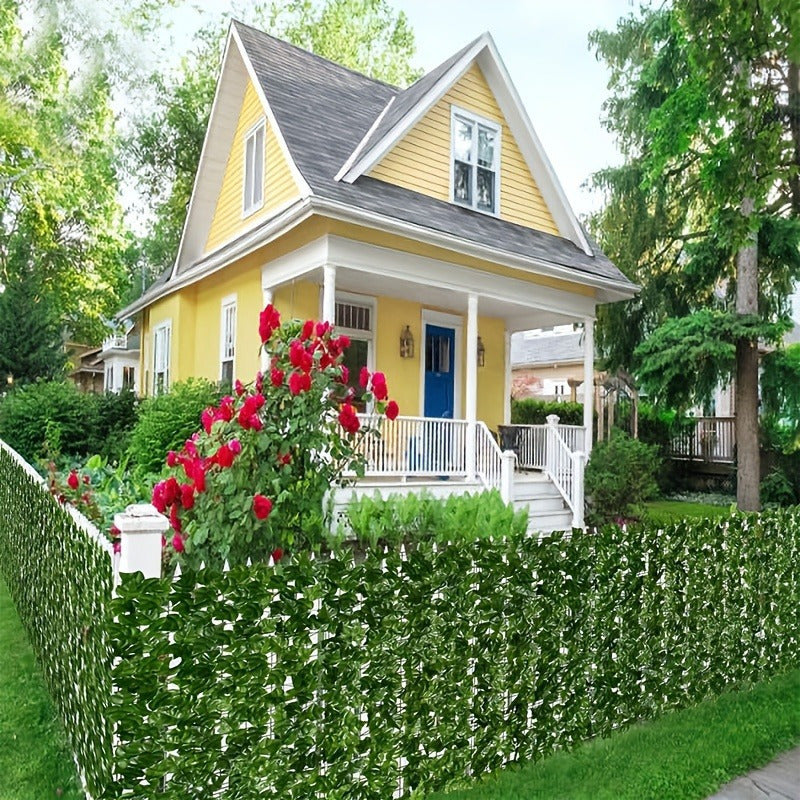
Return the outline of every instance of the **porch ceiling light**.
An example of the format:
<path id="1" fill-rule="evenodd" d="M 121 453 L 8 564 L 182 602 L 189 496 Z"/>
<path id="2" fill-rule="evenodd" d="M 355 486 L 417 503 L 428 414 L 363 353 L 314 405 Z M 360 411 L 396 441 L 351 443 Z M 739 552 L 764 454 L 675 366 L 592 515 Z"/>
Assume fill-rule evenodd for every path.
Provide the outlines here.
<path id="1" fill-rule="evenodd" d="M 485 347 L 480 336 L 478 336 L 477 345 L 477 363 L 479 367 L 485 367 Z"/>
<path id="2" fill-rule="evenodd" d="M 406 325 L 400 336 L 400 358 L 414 358 L 414 339 L 411 331 L 409 325 Z"/>

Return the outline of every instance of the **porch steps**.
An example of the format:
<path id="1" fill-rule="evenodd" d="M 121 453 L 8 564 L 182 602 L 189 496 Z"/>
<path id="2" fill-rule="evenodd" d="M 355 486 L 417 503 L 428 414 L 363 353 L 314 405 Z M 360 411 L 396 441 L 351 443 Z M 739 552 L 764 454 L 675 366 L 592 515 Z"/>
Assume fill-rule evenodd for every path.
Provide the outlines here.
<path id="1" fill-rule="evenodd" d="M 572 513 L 566 506 L 560 493 L 550 479 L 540 472 L 516 472 L 514 478 L 514 504 L 517 509 L 527 509 L 529 517 L 528 533 L 546 533 L 572 529 Z"/>

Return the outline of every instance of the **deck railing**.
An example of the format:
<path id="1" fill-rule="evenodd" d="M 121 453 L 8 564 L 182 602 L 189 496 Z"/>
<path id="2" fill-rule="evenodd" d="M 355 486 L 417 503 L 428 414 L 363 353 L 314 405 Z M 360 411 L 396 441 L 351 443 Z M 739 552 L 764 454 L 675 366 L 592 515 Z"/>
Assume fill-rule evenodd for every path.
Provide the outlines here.
<path id="1" fill-rule="evenodd" d="M 674 437 L 670 444 L 669 455 L 674 459 L 730 464 L 734 463 L 735 453 L 735 417 L 700 417 L 695 419 L 693 424 Z"/>

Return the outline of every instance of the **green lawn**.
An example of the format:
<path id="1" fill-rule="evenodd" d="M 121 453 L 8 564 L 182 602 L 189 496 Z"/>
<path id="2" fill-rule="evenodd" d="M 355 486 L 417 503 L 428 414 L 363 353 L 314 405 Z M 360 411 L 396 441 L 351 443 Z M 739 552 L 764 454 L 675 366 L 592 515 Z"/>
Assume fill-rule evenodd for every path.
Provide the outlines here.
<path id="1" fill-rule="evenodd" d="M 742 691 L 733 691 L 689 709 L 667 714 L 655 721 L 639 724 L 605 739 L 592 741 L 569 753 L 561 752 L 519 769 L 507 769 L 467 790 L 429 796 L 428 800 L 635 800 L 702 800 L 729 780 L 769 761 L 777 754 L 800 742 L 800 669 Z"/>
<path id="2" fill-rule="evenodd" d="M 0 580 L 0 800 L 48 800 L 55 797 L 64 800 L 77 800 L 83 798 L 63 731 L 55 718 L 55 714 L 26 636 L 4 582 Z"/>
<path id="3" fill-rule="evenodd" d="M 648 521 L 662 525 L 688 518 L 720 518 L 730 515 L 731 511 L 729 506 L 712 505 L 708 503 L 692 502 L 677 500 L 657 500 L 645 504 L 643 517 Z"/>

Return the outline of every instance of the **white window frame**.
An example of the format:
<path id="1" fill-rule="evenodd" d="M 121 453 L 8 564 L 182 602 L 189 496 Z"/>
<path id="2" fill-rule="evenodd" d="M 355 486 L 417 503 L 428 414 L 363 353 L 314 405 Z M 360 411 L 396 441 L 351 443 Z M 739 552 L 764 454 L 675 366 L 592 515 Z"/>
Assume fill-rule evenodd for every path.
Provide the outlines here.
<path id="1" fill-rule="evenodd" d="M 337 335 L 345 334 L 351 339 L 365 340 L 367 344 L 367 367 L 370 372 L 375 371 L 375 346 L 377 326 L 377 301 L 376 297 L 341 291 L 335 291 L 335 303 L 341 302 L 370 307 L 370 331 L 336 326 L 335 331 Z M 320 293 L 320 310 L 322 306 L 322 297 Z M 368 408 L 368 412 L 372 410 Z"/>
<path id="2" fill-rule="evenodd" d="M 244 138 L 243 148 L 242 195 L 242 217 L 247 217 L 262 208 L 264 204 L 264 189 L 266 166 L 266 121 L 264 116 L 249 129 Z M 252 190 L 255 186 L 254 180 L 256 174 L 255 155 L 259 132 L 262 138 L 261 159 L 260 190 L 260 196 L 256 197 Z M 248 148 L 251 141 L 253 142 L 253 150 L 254 156 L 253 163 L 248 163 Z M 248 177 L 252 183 L 248 186 Z M 251 190 L 248 198 L 248 188 Z"/>
<path id="3" fill-rule="evenodd" d="M 153 365 L 152 394 L 154 396 L 168 392 L 170 387 L 171 373 L 171 360 L 172 326 L 171 320 L 167 320 L 162 322 L 153 328 Z M 159 359 L 159 342 L 164 339 L 166 343 L 165 351 L 162 359 Z M 158 376 L 163 373 L 164 375 L 163 387 L 159 392 L 158 385 Z"/>
<path id="4" fill-rule="evenodd" d="M 221 382 L 223 378 L 224 366 L 226 361 L 231 361 L 231 384 L 235 380 L 236 360 L 237 305 L 237 295 L 233 294 L 223 298 L 221 302 L 220 315 L 220 361 L 219 378 Z M 228 353 L 227 343 L 226 328 L 227 312 L 232 311 L 232 334 L 231 349 Z"/>
<path id="5" fill-rule="evenodd" d="M 453 203 L 463 208 L 468 208 L 477 212 L 491 216 L 499 217 L 500 211 L 501 165 L 502 127 L 499 123 L 457 106 L 451 104 L 451 139 L 450 162 L 450 198 Z M 490 210 L 479 208 L 477 196 L 477 131 L 479 125 L 489 128 L 495 132 L 496 138 L 493 169 L 495 176 L 494 209 Z M 472 149 L 474 156 L 472 164 L 472 203 L 468 204 L 455 198 L 455 148 L 456 122 L 460 118 L 473 124 L 473 134 Z"/>

